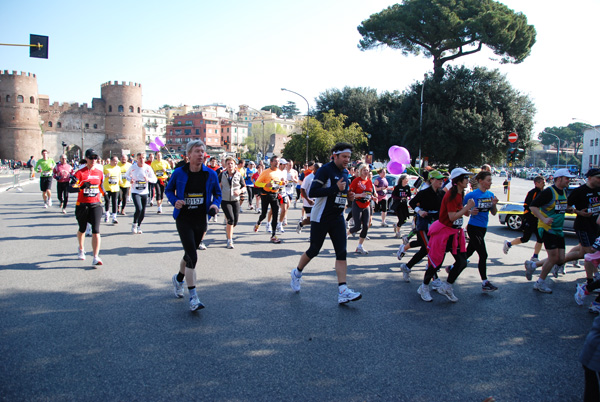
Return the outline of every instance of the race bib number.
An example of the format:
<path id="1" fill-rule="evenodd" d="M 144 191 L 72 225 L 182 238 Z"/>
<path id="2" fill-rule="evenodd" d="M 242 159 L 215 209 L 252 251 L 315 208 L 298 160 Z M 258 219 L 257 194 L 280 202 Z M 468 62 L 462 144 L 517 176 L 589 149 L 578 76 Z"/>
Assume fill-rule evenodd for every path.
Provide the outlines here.
<path id="1" fill-rule="evenodd" d="M 42 172 L 41 173 L 41 177 L 49 177 L 53 174 L 52 173 L 51 171 L 44 171 Z"/>
<path id="2" fill-rule="evenodd" d="M 91 186 L 83 189 L 83 193 L 85 197 L 96 197 L 99 193 L 99 186 L 95 185 L 93 185 Z"/>
<path id="3" fill-rule="evenodd" d="M 463 223 L 463 217 L 462 217 L 458 219 L 453 222 L 453 226 L 456 227 L 462 227 Z"/>
<path id="4" fill-rule="evenodd" d="M 108 180 L 108 184 L 113 185 L 114 185 L 118 184 L 118 180 L 116 176 L 109 176 Z"/>
<path id="5" fill-rule="evenodd" d="M 598 200 L 598 197 L 590 197 L 588 201 L 589 209 L 588 207 L 588 212 L 597 215 L 600 213 L 600 200 Z"/>
<path id="6" fill-rule="evenodd" d="M 156 176 L 160 178 L 163 177 L 164 173 L 164 171 L 160 170 L 158 171 L 156 171 Z"/>
<path id="7" fill-rule="evenodd" d="M 204 204 L 204 197 L 203 193 L 190 193 L 185 196 L 184 200 L 186 205 L 188 209 L 197 209 L 199 206 Z"/>
<path id="8" fill-rule="evenodd" d="M 567 209 L 567 200 L 558 200 L 555 205 L 555 212 L 559 214 L 565 214 Z"/>
<path id="9" fill-rule="evenodd" d="M 123 182 L 127 182 L 127 177 L 125 173 L 122 173 L 121 175 L 121 179 Z"/>
<path id="10" fill-rule="evenodd" d="M 139 181 L 135 183 L 135 187 L 137 191 L 138 190 L 142 191 L 146 189 L 147 187 L 147 182 L 145 181 Z"/>
<path id="11" fill-rule="evenodd" d="M 489 212 L 493 206 L 492 199 L 488 198 L 482 198 L 478 200 L 477 208 L 479 209 L 479 212 Z"/>
<path id="12" fill-rule="evenodd" d="M 346 206 L 347 195 L 346 194 L 338 193 L 338 195 L 336 195 L 334 202 L 338 207 L 343 208 Z"/>

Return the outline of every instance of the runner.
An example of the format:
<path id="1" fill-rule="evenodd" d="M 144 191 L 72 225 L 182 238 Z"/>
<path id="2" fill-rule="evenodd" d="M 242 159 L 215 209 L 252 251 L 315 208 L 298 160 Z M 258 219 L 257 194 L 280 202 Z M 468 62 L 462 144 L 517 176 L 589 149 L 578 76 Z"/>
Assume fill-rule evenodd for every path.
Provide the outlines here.
<path id="1" fill-rule="evenodd" d="M 310 224 L 310 219 L 312 208 L 315 202 L 316 201 L 308 196 L 308 192 L 314 178 L 314 174 L 321 166 L 320 164 L 311 161 L 308 165 L 310 173 L 304 172 L 303 171 L 304 177 L 301 187 L 301 195 L 303 203 L 303 210 L 304 214 L 302 219 L 299 222 L 296 228 L 296 232 L 300 234 L 304 226 Z"/>
<path id="2" fill-rule="evenodd" d="M 565 190 L 568 186 L 570 179 L 576 177 L 570 173 L 568 169 L 558 169 L 554 175 L 554 184 L 541 192 L 539 196 L 534 199 L 530 207 L 531 212 L 539 219 L 538 224 L 538 229 L 548 255 L 547 259 L 539 261 L 525 261 L 526 277 L 530 281 L 537 267 L 542 267 L 542 271 L 533 288 L 543 293 L 552 293 L 552 289 L 547 286 L 545 279 L 550 272 L 554 265 L 562 265 L 565 257 L 565 245 L 563 227 L 565 213 L 572 211 L 572 208 L 568 207 L 566 194 Z"/>
<path id="3" fill-rule="evenodd" d="M 221 204 L 226 220 L 226 231 L 227 243 L 226 248 L 230 249 L 234 249 L 233 236 L 233 231 L 238 222 L 240 206 L 240 196 L 245 186 L 245 182 L 242 176 L 236 168 L 235 159 L 229 156 L 225 162 L 227 167 L 222 173 L 218 175 L 218 179 L 222 195 L 222 200 Z"/>
<path id="4" fill-rule="evenodd" d="M 131 163 L 129 163 L 126 155 L 122 155 L 120 161 L 118 165 L 120 168 L 121 173 L 119 183 L 119 195 L 120 211 L 120 215 L 125 215 L 125 207 L 128 200 L 130 196 L 130 190 L 131 184 L 126 174 L 130 167 L 131 167 Z"/>
<path id="5" fill-rule="evenodd" d="M 466 244 L 464 231 L 462 225 L 464 216 L 469 216 L 471 209 L 476 205 L 472 198 L 463 207 L 463 194 L 468 185 L 468 179 L 471 173 L 461 168 L 454 168 L 450 176 L 452 187 L 445 194 L 440 207 L 439 219 L 432 224 L 429 230 L 428 259 L 428 267 L 425 273 L 423 282 L 419 288 L 418 293 L 424 301 L 431 302 L 432 298 L 429 291 L 429 284 L 438 269 L 442 266 L 446 252 L 450 251 L 455 260 L 454 267 L 450 270 L 447 280 L 436 290 L 453 302 L 457 302 L 458 298 L 453 294 L 453 284 L 467 264 L 466 257 Z"/>
<path id="6" fill-rule="evenodd" d="M 109 208 L 112 202 L 112 224 L 118 224 L 117 215 L 117 200 L 119 192 L 119 185 L 121 174 L 121 169 L 118 165 L 118 158 L 114 155 L 110 160 L 109 164 L 104 165 L 103 170 L 104 178 L 103 189 L 104 187 L 105 210 L 104 222 L 108 222 L 109 218 Z"/>
<path id="7" fill-rule="evenodd" d="M 166 194 L 169 201 L 174 207 L 173 216 L 184 251 L 184 256 L 180 263 L 179 272 L 172 277 L 172 281 L 176 297 L 183 298 L 184 294 L 184 278 L 189 292 L 189 307 L 192 312 L 205 307 L 200 301 L 197 295 L 195 267 L 198 259 L 196 251 L 207 228 L 207 217 L 211 214 L 216 214 L 221 202 L 221 192 L 219 187 L 217 174 L 212 170 L 204 166 L 205 144 L 199 140 L 189 141 L 186 147 L 186 152 L 189 157 L 189 163 L 175 170 L 167 185 Z"/>
<path id="8" fill-rule="evenodd" d="M 343 211 L 346 205 L 346 199 L 353 200 L 354 194 L 348 191 L 349 184 L 347 167 L 351 157 L 352 145 L 347 143 L 337 143 L 332 149 L 332 161 L 322 166 L 316 173 L 309 191 L 309 197 L 314 197 L 316 201 L 311 213 L 311 224 L 310 247 L 300 258 L 297 268 L 291 270 L 291 287 L 295 292 L 299 292 L 301 287 L 301 278 L 303 270 L 311 260 L 319 254 L 326 236 L 329 235 L 333 244 L 336 256 L 335 267 L 338 284 L 338 303 L 343 304 L 358 300 L 362 297 L 361 293 L 354 291 L 348 287 L 346 282 L 347 270 L 346 232 Z"/>
<path id="9" fill-rule="evenodd" d="M 40 172 L 40 189 L 42 193 L 44 204 L 44 208 L 47 208 L 52 205 L 51 193 L 52 185 L 52 178 L 53 170 L 56 165 L 55 161 L 48 157 L 48 151 L 44 148 L 41 153 L 42 153 L 42 159 L 39 159 L 35 165 L 35 171 Z"/>
<path id="10" fill-rule="evenodd" d="M 587 283 L 576 284 L 576 291 L 574 296 L 575 300 L 578 305 L 583 305 L 585 297 L 596 290 L 600 288 L 600 279 L 594 279 L 597 278 L 598 267 L 600 263 L 600 238 L 598 236 L 592 246 L 592 253 L 585 254 L 584 259 L 585 260 L 584 265 L 587 276 Z M 600 293 L 589 307 L 589 311 L 596 314 L 600 313 Z"/>
<path id="11" fill-rule="evenodd" d="M 264 164 L 262 160 L 258 163 L 257 167 L 257 171 L 252 175 L 252 182 L 254 186 L 253 193 L 255 200 L 256 205 L 255 210 L 256 213 L 259 214 L 261 213 L 260 203 L 261 195 L 263 192 L 261 188 L 257 186 L 256 185 L 256 181 L 264 171 Z"/>
<path id="12" fill-rule="evenodd" d="M 469 237 L 469 241 L 466 254 L 467 261 L 476 250 L 479 256 L 478 270 L 482 281 L 482 292 L 491 292 L 499 289 L 489 281 L 487 277 L 487 261 L 488 255 L 485 243 L 485 235 L 487 231 L 489 217 L 489 213 L 495 216 L 497 212 L 497 206 L 498 199 L 490 190 L 492 182 L 492 177 L 491 172 L 483 170 L 476 175 L 477 189 L 465 195 L 462 203 L 465 204 L 470 200 L 474 200 L 475 206 L 471 211 L 467 229 Z"/>
<path id="13" fill-rule="evenodd" d="M 126 175 L 131 184 L 132 197 L 135 209 L 132 226 L 132 233 L 137 234 L 142 234 L 142 231 L 140 227 L 144 218 L 149 194 L 149 183 L 156 183 L 157 179 L 152 168 L 144 162 L 145 156 L 143 153 L 136 154 L 137 162 L 130 167 L 127 172 Z"/>
<path id="14" fill-rule="evenodd" d="M 86 162 L 86 166 L 78 170 L 74 175 L 77 180 L 76 185 L 79 189 L 78 198 L 76 203 L 75 214 L 79 227 L 77 233 L 78 247 L 78 260 L 86 260 L 84 245 L 85 234 L 88 224 L 91 225 L 92 239 L 93 259 L 92 264 L 96 266 L 104 264 L 99 256 L 101 242 L 100 231 L 100 222 L 102 214 L 102 205 L 100 196 L 102 191 L 103 174 L 100 169 L 95 167 L 98 155 L 92 148 L 85 151 Z"/>
<path id="15" fill-rule="evenodd" d="M 373 184 L 369 177 L 370 170 L 367 164 L 361 163 L 357 169 L 358 176 L 350 183 L 349 191 L 354 193 L 354 201 L 352 204 L 352 213 L 354 225 L 346 235 L 354 237 L 355 233 L 360 232 L 358 243 L 355 253 L 360 254 L 368 254 L 368 251 L 364 249 L 363 245 L 368 233 L 370 217 L 370 205 L 373 194 Z"/>
<path id="16" fill-rule="evenodd" d="M 248 206 L 249 204 L 248 210 L 253 210 L 254 208 L 253 204 L 255 195 L 254 192 L 254 183 L 252 177 L 257 171 L 254 161 L 249 161 L 246 169 L 245 176 L 245 181 L 248 197 Z M 242 207 L 240 204 L 240 208 Z"/>
<path id="17" fill-rule="evenodd" d="M 374 179 L 373 183 L 374 183 L 377 194 L 377 208 L 381 213 L 381 227 L 387 227 L 389 226 L 386 221 L 387 211 L 387 201 L 386 197 L 387 193 L 388 182 L 386 178 L 386 173 L 387 173 L 385 168 L 378 169 L 378 177 Z"/>
<path id="18" fill-rule="evenodd" d="M 534 188 L 527 193 L 524 203 L 523 226 L 523 236 L 509 241 L 505 240 L 503 250 L 506 255 L 512 246 L 527 243 L 534 232 L 537 240 L 534 248 L 534 253 L 531 259 L 533 261 L 538 261 L 542 245 L 543 245 L 541 237 L 538 231 L 538 219 L 531 213 L 530 208 L 531 203 L 541 192 L 544 188 L 545 184 L 545 179 L 541 176 L 537 176 L 534 180 Z"/>
<path id="19" fill-rule="evenodd" d="M 71 165 L 67 161 L 67 156 L 63 154 L 60 156 L 60 160 L 58 164 L 54 167 L 53 171 L 53 175 L 57 182 L 57 195 L 60 205 L 63 214 L 66 214 L 66 208 L 68 201 L 68 189 L 72 173 L 73 175 L 73 169 Z"/>
<path id="20" fill-rule="evenodd" d="M 254 232 L 258 231 L 262 222 L 266 217 L 270 206 L 272 214 L 271 225 L 271 242 L 275 244 L 281 243 L 281 240 L 277 238 L 276 233 L 278 220 L 279 206 L 278 191 L 284 183 L 281 170 L 278 169 L 279 161 L 279 157 L 274 155 L 270 160 L 270 168 L 262 173 L 255 182 L 255 187 L 262 189 L 261 200 L 261 213 L 257 222 L 254 227 Z"/>
<path id="21" fill-rule="evenodd" d="M 34 161 L 34 156 L 32 155 L 26 164 L 26 167 L 29 168 L 29 174 L 30 180 L 33 180 L 35 177 L 35 170 L 34 170 L 36 163 L 35 159 Z"/>
<path id="22" fill-rule="evenodd" d="M 284 197 L 282 205 L 282 211 L 280 215 L 280 224 L 279 224 L 281 232 L 283 233 L 283 226 L 287 226 L 287 214 L 291 205 L 292 201 L 294 197 L 295 187 L 298 181 L 298 173 L 293 167 L 293 160 L 288 160 L 284 167 L 284 177 L 286 180 L 285 189 L 282 195 Z M 281 160 L 280 165 L 281 167 Z"/>
<path id="23" fill-rule="evenodd" d="M 157 212 L 158 214 L 162 214 L 162 204 L 164 196 L 166 182 L 167 182 L 170 169 L 170 166 L 167 161 L 164 160 L 162 156 L 162 152 L 159 151 L 155 153 L 156 159 L 152 161 L 151 166 L 157 178 L 157 182 L 155 187 L 156 191 Z"/>
<path id="24" fill-rule="evenodd" d="M 396 238 L 401 238 L 401 234 L 400 231 L 401 227 L 406 221 L 410 217 L 408 207 L 408 202 L 411 197 L 411 190 L 408 184 L 408 174 L 403 174 L 399 176 L 398 181 L 392 192 L 390 210 L 398 217 L 398 221 L 396 225 L 394 225 L 395 235 Z"/>

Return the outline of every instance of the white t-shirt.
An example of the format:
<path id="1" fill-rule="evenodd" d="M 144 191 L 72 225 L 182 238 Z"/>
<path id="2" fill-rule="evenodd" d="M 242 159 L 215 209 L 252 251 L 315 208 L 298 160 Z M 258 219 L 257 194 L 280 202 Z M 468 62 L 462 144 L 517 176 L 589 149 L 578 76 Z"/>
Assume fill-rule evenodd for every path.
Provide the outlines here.
<path id="1" fill-rule="evenodd" d="M 310 175 L 306 176 L 305 177 L 300 188 L 305 190 L 306 194 L 308 195 L 310 188 L 311 185 L 314 178 L 314 174 L 312 172 Z M 302 197 L 303 206 L 306 207 L 312 207 L 304 197 Z M 310 199 L 313 200 L 314 202 L 314 199 Z"/>
<path id="2" fill-rule="evenodd" d="M 138 166 L 137 161 L 127 170 L 126 175 L 131 183 L 131 192 L 137 194 L 143 194 L 141 195 L 149 194 L 149 190 L 148 183 L 157 183 L 157 178 L 151 166 L 144 163 L 142 167 Z"/>

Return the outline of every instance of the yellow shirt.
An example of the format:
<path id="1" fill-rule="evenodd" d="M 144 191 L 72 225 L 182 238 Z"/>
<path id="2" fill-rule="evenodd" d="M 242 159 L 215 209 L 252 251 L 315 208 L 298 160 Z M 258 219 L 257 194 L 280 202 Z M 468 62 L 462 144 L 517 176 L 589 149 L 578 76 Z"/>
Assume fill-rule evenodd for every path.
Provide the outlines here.
<path id="1" fill-rule="evenodd" d="M 170 166 L 167 161 L 163 160 L 159 161 L 156 160 L 152 161 L 151 166 L 154 171 L 157 178 L 161 183 L 165 182 L 168 176 L 167 173 L 168 169 L 170 169 Z"/>
<path id="2" fill-rule="evenodd" d="M 126 178 L 126 173 L 131 166 L 131 163 L 127 162 L 123 163 L 119 161 L 117 165 L 120 169 L 120 173 L 121 177 L 120 183 L 120 187 L 125 188 L 129 188 L 131 185 L 130 181 Z"/>
<path id="3" fill-rule="evenodd" d="M 121 179 L 121 169 L 118 165 L 113 167 L 111 164 L 107 164 L 103 166 L 104 180 L 103 185 L 105 191 L 114 192 L 119 192 L 119 186 Z"/>
<path id="4" fill-rule="evenodd" d="M 272 193 L 277 193 L 281 186 L 285 185 L 285 181 L 283 178 L 283 172 L 278 169 L 274 170 L 270 168 L 263 171 L 256 181 L 254 186 L 262 188 L 267 192 Z M 271 183 L 271 188 L 264 187 L 269 183 Z"/>

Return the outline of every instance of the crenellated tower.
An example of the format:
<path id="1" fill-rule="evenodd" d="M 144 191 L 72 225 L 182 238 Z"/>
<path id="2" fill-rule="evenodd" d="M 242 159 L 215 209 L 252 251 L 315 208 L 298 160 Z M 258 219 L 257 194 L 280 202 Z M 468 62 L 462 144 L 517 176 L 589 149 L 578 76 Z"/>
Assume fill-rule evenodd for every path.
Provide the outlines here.
<path id="1" fill-rule="evenodd" d="M 39 101 L 37 81 L 35 74 L 13 71 L 0 71 L 0 154 L 3 158 L 27 161 L 32 154 L 38 160 L 43 145 L 42 130 L 40 124 Z"/>
<path id="2" fill-rule="evenodd" d="M 103 144 L 102 151 L 104 158 L 108 157 L 110 153 L 120 155 L 122 150 L 126 150 L 130 153 L 145 152 L 145 144 L 142 123 L 142 93 L 141 84 L 129 82 L 128 84 L 109 81 L 101 85 L 101 97 L 104 102 L 105 108 L 105 129 L 106 137 Z"/>

